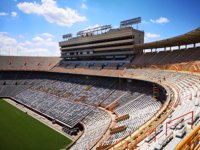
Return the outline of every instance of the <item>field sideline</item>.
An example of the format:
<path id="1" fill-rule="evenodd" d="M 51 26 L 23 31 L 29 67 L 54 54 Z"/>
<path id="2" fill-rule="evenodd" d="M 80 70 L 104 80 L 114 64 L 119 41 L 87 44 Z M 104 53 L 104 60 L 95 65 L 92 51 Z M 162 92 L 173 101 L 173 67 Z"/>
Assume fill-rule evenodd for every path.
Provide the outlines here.
<path id="1" fill-rule="evenodd" d="M 62 149 L 68 146 L 72 141 L 68 138 L 59 133 L 42 123 L 18 109 L 13 106 L 5 101 L 1 99 L 0 100 L 0 149 L 3 150 L 53 150 L 57 150 Z"/>

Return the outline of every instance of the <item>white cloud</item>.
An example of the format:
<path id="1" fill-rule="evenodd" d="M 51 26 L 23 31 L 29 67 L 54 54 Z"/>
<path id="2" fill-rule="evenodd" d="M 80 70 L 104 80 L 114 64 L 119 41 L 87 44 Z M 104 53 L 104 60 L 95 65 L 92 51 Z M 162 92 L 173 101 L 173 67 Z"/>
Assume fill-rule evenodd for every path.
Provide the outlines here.
<path id="1" fill-rule="evenodd" d="M 28 41 L 24 41 L 20 43 L 18 43 L 18 45 L 23 47 L 24 45 L 24 47 L 29 46 L 33 45 L 32 44 L 32 42 Z"/>
<path id="2" fill-rule="evenodd" d="M 17 15 L 17 12 L 11 12 L 11 16 L 14 17 L 18 16 Z"/>
<path id="3" fill-rule="evenodd" d="M 145 37 L 146 39 L 159 38 L 161 36 L 158 34 L 147 32 L 146 34 L 145 32 Z"/>
<path id="4" fill-rule="evenodd" d="M 82 3 L 81 6 L 82 9 L 88 9 L 87 5 L 84 3 Z"/>
<path id="5" fill-rule="evenodd" d="M 161 17 L 155 20 L 151 19 L 149 20 L 153 23 L 162 24 L 170 22 L 171 21 L 167 18 L 165 17 Z"/>
<path id="6" fill-rule="evenodd" d="M 8 35 L 7 33 L 1 32 L 0 35 L 0 44 L 1 54 L 4 55 L 11 55 L 30 56 L 59 56 L 60 54 L 58 43 L 57 41 L 54 41 L 54 39 L 49 37 L 40 37 L 44 34 L 40 34 L 36 36 L 29 40 L 25 37 L 19 41 L 16 39 Z M 50 35 L 52 34 L 46 33 L 46 35 Z M 18 38 L 20 36 L 19 34 Z"/>
<path id="7" fill-rule="evenodd" d="M 17 12 L 12 11 L 10 14 L 10 16 L 15 17 L 17 16 Z M 0 12 L 0 16 L 8 16 L 9 14 L 4 12 Z"/>
<path id="8" fill-rule="evenodd" d="M 8 14 L 9 13 L 1 12 L 0 11 L 0 16 L 7 16 Z"/>
<path id="9" fill-rule="evenodd" d="M 160 35 L 158 34 L 147 32 L 146 31 L 144 39 L 146 44 L 146 42 L 151 42 L 159 39 L 160 37 Z"/>
<path id="10" fill-rule="evenodd" d="M 23 39 L 24 37 L 24 35 L 20 35 L 22 34 L 18 35 L 18 37 Z"/>
<path id="11" fill-rule="evenodd" d="M 2 35 L 6 35 L 8 33 L 6 32 L 0 32 L 0 37 Z"/>
<path id="12" fill-rule="evenodd" d="M 38 36 L 35 37 L 31 39 L 34 40 L 32 41 L 39 43 L 44 42 L 44 39 Z"/>
<path id="13" fill-rule="evenodd" d="M 9 37 L 5 34 L 0 34 L 0 46 L 3 45 L 15 45 L 17 43 L 16 39 L 15 39 L 11 37 Z"/>
<path id="14" fill-rule="evenodd" d="M 41 35 L 49 38 L 53 38 L 54 36 L 52 34 L 48 33 L 42 33 Z"/>
<path id="15" fill-rule="evenodd" d="M 86 21 L 87 20 L 85 16 L 83 16 L 79 15 L 77 11 L 73 9 L 69 8 L 61 8 L 57 6 L 56 1 L 52 0 L 42 0 L 41 3 L 41 4 L 34 2 L 26 2 L 18 3 L 17 6 L 20 10 L 27 14 L 36 14 L 44 17 L 49 23 L 53 23 L 58 25 L 61 26 L 66 26 L 68 27 L 73 25 L 74 23 Z"/>

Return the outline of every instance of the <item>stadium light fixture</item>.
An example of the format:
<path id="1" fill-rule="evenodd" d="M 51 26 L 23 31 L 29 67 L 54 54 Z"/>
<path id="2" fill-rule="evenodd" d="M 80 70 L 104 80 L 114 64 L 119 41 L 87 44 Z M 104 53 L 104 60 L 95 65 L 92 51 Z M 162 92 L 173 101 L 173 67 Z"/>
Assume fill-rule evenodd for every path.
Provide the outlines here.
<path id="1" fill-rule="evenodd" d="M 66 40 L 72 38 L 72 34 L 70 33 L 68 34 L 66 34 L 62 36 L 64 40 L 65 38 Z"/>
<path id="2" fill-rule="evenodd" d="M 106 31 L 112 28 L 112 26 L 110 25 L 103 25 L 105 26 L 101 26 L 97 27 L 84 30 L 77 32 L 77 36 L 83 36 L 88 34 L 92 34 L 96 32 L 98 33 L 98 31 L 101 31 L 102 33 L 103 30 Z"/>
<path id="3" fill-rule="evenodd" d="M 123 27 L 129 27 L 129 26 L 132 26 L 133 24 L 137 24 L 137 26 L 138 26 L 139 23 L 141 23 L 141 17 L 133 18 L 133 19 L 125 20 L 120 22 L 120 28 L 123 28 Z M 137 27 L 138 28 L 138 27 Z"/>

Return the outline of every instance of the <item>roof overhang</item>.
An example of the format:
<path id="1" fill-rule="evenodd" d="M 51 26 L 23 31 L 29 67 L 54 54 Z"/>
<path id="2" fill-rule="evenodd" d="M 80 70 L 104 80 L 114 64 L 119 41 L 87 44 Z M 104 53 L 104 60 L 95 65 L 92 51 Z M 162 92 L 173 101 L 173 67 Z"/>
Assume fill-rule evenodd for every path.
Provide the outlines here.
<path id="1" fill-rule="evenodd" d="M 152 42 L 141 44 L 137 44 L 133 46 L 133 49 L 136 50 L 149 49 L 160 48 L 176 46 L 185 45 L 191 44 L 200 43 L 200 27 L 192 31 L 185 34 L 181 35 L 175 37 L 162 40 L 158 41 Z"/>

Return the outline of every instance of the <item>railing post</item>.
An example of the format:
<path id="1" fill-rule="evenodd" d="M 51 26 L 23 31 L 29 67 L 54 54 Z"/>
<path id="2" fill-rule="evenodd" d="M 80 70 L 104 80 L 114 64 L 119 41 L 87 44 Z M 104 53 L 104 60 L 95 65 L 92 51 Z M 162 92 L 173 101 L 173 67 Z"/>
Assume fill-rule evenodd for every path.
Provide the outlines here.
<path id="1" fill-rule="evenodd" d="M 194 111 L 192 111 L 192 117 L 191 121 L 192 119 L 191 129 L 193 129 L 194 121 Z"/>

